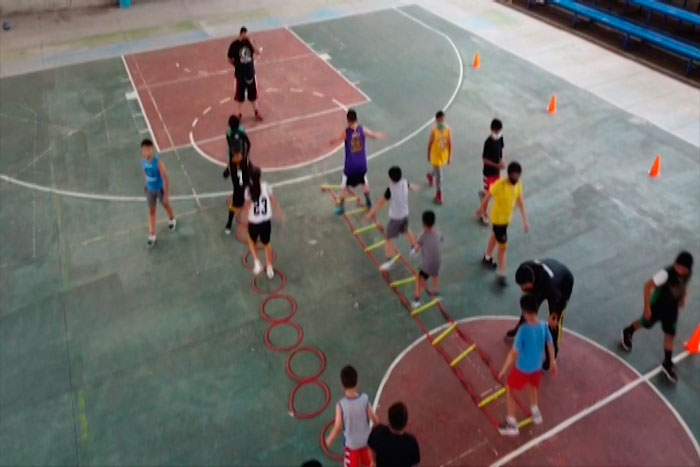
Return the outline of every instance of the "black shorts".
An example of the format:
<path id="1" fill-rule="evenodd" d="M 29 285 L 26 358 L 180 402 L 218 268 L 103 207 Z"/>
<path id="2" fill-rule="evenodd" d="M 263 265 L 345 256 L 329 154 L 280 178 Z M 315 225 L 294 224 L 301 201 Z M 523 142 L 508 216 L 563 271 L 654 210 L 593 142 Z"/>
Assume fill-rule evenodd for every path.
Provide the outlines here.
<path id="1" fill-rule="evenodd" d="M 678 317 L 678 310 L 664 310 L 654 309 L 652 306 L 651 315 L 652 315 L 650 320 L 645 319 L 643 315 L 640 321 L 645 328 L 651 328 L 657 321 L 661 321 L 662 329 L 663 333 L 668 335 L 675 336 L 676 332 L 676 325 Z"/>
<path id="2" fill-rule="evenodd" d="M 252 82 L 247 82 L 247 80 L 243 78 L 236 78 L 235 95 L 234 99 L 238 102 L 244 102 L 246 98 L 246 94 L 249 101 L 255 101 L 257 98 L 257 87 L 255 78 L 252 79 Z"/>
<path id="3" fill-rule="evenodd" d="M 355 187 L 361 185 L 366 185 L 368 184 L 367 180 L 366 173 L 359 173 L 347 175 L 348 174 L 343 173 L 341 184 L 342 188 L 349 187 Z"/>
<path id="4" fill-rule="evenodd" d="M 426 280 L 430 277 L 438 277 L 436 273 L 436 275 L 431 275 L 420 269 L 419 271 L 419 275 L 422 279 Z"/>
<path id="5" fill-rule="evenodd" d="M 507 243 L 507 230 L 508 224 L 504 225 L 493 225 L 493 232 L 496 239 L 497 243 L 504 245 Z"/>
<path id="6" fill-rule="evenodd" d="M 267 245 L 270 243 L 271 235 L 271 221 L 268 220 L 259 224 L 249 223 L 248 226 L 248 231 L 250 239 L 255 243 L 259 240 L 263 245 Z"/>

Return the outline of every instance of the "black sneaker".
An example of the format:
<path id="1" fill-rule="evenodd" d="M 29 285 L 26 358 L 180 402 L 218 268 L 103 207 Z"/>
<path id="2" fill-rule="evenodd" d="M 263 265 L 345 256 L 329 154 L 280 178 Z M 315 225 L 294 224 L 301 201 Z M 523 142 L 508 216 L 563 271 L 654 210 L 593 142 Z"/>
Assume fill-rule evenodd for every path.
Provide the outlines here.
<path id="1" fill-rule="evenodd" d="M 498 275 L 497 280 L 497 284 L 501 286 L 505 286 L 507 285 L 507 281 L 506 277 L 502 275 Z"/>
<path id="2" fill-rule="evenodd" d="M 488 260 L 485 256 L 482 259 L 482 265 L 491 269 L 496 269 L 497 267 L 497 265 L 493 258 L 489 258 Z"/>
<path id="3" fill-rule="evenodd" d="M 629 329 L 625 328 L 624 328 L 621 333 L 621 345 L 624 350 L 628 352 L 630 352 L 632 347 L 632 333 L 627 330 Z"/>
<path id="4" fill-rule="evenodd" d="M 670 382 L 674 384 L 678 383 L 678 379 L 675 371 L 674 364 L 671 362 L 663 362 L 662 365 L 662 370 L 665 375 Z"/>
<path id="5" fill-rule="evenodd" d="M 542 365 L 542 371 L 547 372 L 548 372 L 550 367 L 550 363 L 548 359 L 544 361 Z"/>
<path id="6" fill-rule="evenodd" d="M 517 328 L 515 328 L 508 331 L 507 332 L 505 336 L 505 339 L 510 341 L 514 340 L 515 337 L 517 332 Z"/>

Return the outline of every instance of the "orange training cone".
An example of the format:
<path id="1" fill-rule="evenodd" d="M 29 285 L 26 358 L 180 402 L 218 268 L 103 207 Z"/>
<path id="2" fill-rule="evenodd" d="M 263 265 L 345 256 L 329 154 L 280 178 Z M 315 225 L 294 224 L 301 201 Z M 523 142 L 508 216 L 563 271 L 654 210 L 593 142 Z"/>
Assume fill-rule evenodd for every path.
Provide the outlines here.
<path id="1" fill-rule="evenodd" d="M 696 354 L 700 353 L 700 324 L 696 329 L 693 335 L 690 340 L 686 344 L 686 350 L 691 354 Z"/>
<path id="2" fill-rule="evenodd" d="M 655 178 L 659 176 L 660 174 L 661 159 L 661 155 L 660 154 L 656 156 L 656 157 L 652 167 L 649 173 L 650 177 Z"/>
<path id="3" fill-rule="evenodd" d="M 480 68 L 480 54 L 477 52 L 474 58 L 473 64 L 473 68 L 477 69 Z"/>
<path id="4" fill-rule="evenodd" d="M 556 113 L 557 109 L 557 100 L 556 95 L 553 95 L 550 101 L 550 103 L 548 109 L 548 113 L 553 115 L 554 114 Z"/>

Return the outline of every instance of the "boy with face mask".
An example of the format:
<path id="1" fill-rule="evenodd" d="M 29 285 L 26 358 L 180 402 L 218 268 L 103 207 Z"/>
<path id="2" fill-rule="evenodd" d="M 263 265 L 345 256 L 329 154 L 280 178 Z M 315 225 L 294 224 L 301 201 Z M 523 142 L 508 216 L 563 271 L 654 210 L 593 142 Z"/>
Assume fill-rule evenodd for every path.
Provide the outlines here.
<path id="1" fill-rule="evenodd" d="M 672 355 L 679 309 L 685 306 L 687 298 L 687 286 L 692 274 L 693 256 L 688 251 L 683 251 L 677 257 L 674 264 L 659 271 L 644 285 L 644 311 L 642 317 L 622 330 L 622 339 L 621 344 L 624 350 L 631 351 L 633 334 L 641 327 L 651 328 L 657 321 L 661 322 L 664 335 L 664 360 L 662 364 L 662 370 L 672 384 L 677 382 L 677 377 L 672 359 Z"/>
<path id="2" fill-rule="evenodd" d="M 479 208 L 476 213 L 477 217 L 482 218 L 486 213 L 489 202 L 493 197 L 494 203 L 491 214 L 491 220 L 493 227 L 493 232 L 490 238 L 485 255 L 481 261 L 484 265 L 493 269 L 498 268 L 498 284 L 506 286 L 506 274 L 507 228 L 517 204 L 521 212 L 524 232 L 529 232 L 529 225 L 523 199 L 520 177 L 522 169 L 518 162 L 511 162 L 507 169 L 508 178 L 496 181 L 485 195 Z M 492 253 L 498 243 L 498 263 L 494 262 Z"/>
<path id="3" fill-rule="evenodd" d="M 488 191 L 489 193 L 490 188 L 500 177 L 500 171 L 506 167 L 503 161 L 503 154 L 504 142 L 502 134 L 502 122 L 498 119 L 493 119 L 490 127 L 491 133 L 485 142 L 482 155 L 483 167 L 483 190 L 479 190 L 479 196 L 481 200 Z M 489 225 L 489 219 L 487 213 L 480 219 L 485 225 Z"/>
<path id="4" fill-rule="evenodd" d="M 428 146 L 428 161 L 432 167 L 432 171 L 426 175 L 428 180 L 428 185 L 436 187 L 436 196 L 434 200 L 435 204 L 442 204 L 443 201 L 441 188 L 442 180 L 442 168 L 451 163 L 452 140 L 450 127 L 446 123 L 445 113 L 442 111 L 438 111 L 435 116 L 436 122 L 431 134 Z"/>

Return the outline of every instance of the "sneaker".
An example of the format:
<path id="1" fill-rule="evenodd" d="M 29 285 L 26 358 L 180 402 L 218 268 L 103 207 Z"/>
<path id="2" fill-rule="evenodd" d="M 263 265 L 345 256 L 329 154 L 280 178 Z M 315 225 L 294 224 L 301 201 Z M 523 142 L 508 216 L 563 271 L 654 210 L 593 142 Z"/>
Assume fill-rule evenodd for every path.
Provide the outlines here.
<path id="1" fill-rule="evenodd" d="M 171 232 L 174 231 L 175 231 L 177 222 L 176 223 L 176 219 L 171 219 L 173 220 L 169 220 L 168 225 L 168 227 Z"/>
<path id="2" fill-rule="evenodd" d="M 150 248 L 154 246 L 156 242 L 156 236 L 154 235 L 149 235 L 147 239 L 147 246 Z"/>
<path id="3" fill-rule="evenodd" d="M 434 179 L 432 174 L 430 173 L 426 174 L 426 176 L 428 181 L 428 185 L 431 187 L 435 186 L 434 185 Z"/>
<path id="4" fill-rule="evenodd" d="M 263 118 L 261 114 L 257 111 L 255 113 L 255 120 L 258 121 L 263 121 Z"/>
<path id="5" fill-rule="evenodd" d="M 674 384 L 678 383 L 678 379 L 675 370 L 674 364 L 671 362 L 663 362 L 662 365 L 662 370 L 665 375 L 670 382 Z"/>
<path id="6" fill-rule="evenodd" d="M 434 300 L 441 301 L 442 299 L 442 297 L 439 292 L 435 292 L 431 293 L 431 298 Z"/>
<path id="7" fill-rule="evenodd" d="M 271 279 L 273 278 L 275 273 L 272 265 L 267 265 L 266 270 L 266 274 L 269 279 Z"/>
<path id="8" fill-rule="evenodd" d="M 382 271 L 387 271 L 391 269 L 394 265 L 396 263 L 397 259 L 398 258 L 394 257 L 390 259 L 389 259 L 383 263 L 380 267 L 381 272 Z"/>
<path id="9" fill-rule="evenodd" d="M 415 298 L 412 302 L 411 304 L 413 309 L 421 307 L 422 306 L 422 302 L 419 298 Z"/>
<path id="10" fill-rule="evenodd" d="M 507 281 L 506 276 L 502 275 L 499 274 L 496 281 L 499 286 L 505 286 L 507 285 Z"/>
<path id="11" fill-rule="evenodd" d="M 490 223 L 490 219 L 488 215 L 489 214 L 482 214 L 480 218 L 481 223 L 484 225 L 488 226 Z"/>
<path id="12" fill-rule="evenodd" d="M 438 191 L 434 200 L 434 203 L 438 205 L 442 205 L 443 203 L 442 193 Z"/>
<path id="13" fill-rule="evenodd" d="M 532 422 L 537 425 L 542 424 L 543 420 L 541 413 L 538 407 L 533 407 L 531 408 L 532 418 Z"/>
<path id="14" fill-rule="evenodd" d="M 482 265 L 483 265 L 490 268 L 491 269 L 496 269 L 497 267 L 497 265 L 493 258 L 489 258 L 487 259 L 485 255 L 482 259 Z"/>
<path id="15" fill-rule="evenodd" d="M 344 205 L 340 204 L 338 205 L 337 205 L 334 211 L 335 214 L 338 215 L 343 215 L 345 211 L 344 209 Z"/>
<path id="16" fill-rule="evenodd" d="M 506 334 L 505 339 L 510 341 L 514 340 L 515 337 L 517 333 L 517 329 L 516 328 L 509 330 Z"/>
<path id="17" fill-rule="evenodd" d="M 500 424 L 498 429 L 500 434 L 506 436 L 519 436 L 519 430 L 516 424 L 514 424 L 506 420 L 506 421 Z"/>
<path id="18" fill-rule="evenodd" d="M 224 231 L 226 235 L 231 235 L 232 231 L 232 226 L 227 224 Z"/>
<path id="19" fill-rule="evenodd" d="M 259 260 L 255 260 L 253 270 L 253 274 L 256 275 L 260 274 L 261 273 L 263 268 L 261 263 Z"/>
<path id="20" fill-rule="evenodd" d="M 419 255 L 419 251 L 415 248 L 412 248 L 409 253 L 409 257 L 411 258 L 415 258 Z"/>
<path id="21" fill-rule="evenodd" d="M 624 328 L 621 333 L 621 345 L 624 350 L 628 352 L 631 351 L 632 345 L 632 333 L 627 330 L 629 329 L 625 328 Z"/>

